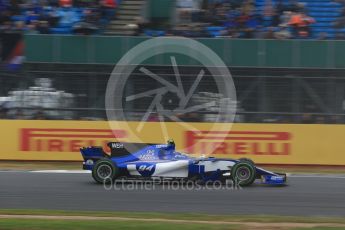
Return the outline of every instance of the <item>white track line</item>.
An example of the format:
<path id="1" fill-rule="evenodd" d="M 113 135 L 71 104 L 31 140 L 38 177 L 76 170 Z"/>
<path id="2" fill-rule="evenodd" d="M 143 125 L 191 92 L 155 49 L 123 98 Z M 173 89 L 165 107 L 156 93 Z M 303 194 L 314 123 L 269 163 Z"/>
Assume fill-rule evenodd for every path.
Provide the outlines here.
<path id="1" fill-rule="evenodd" d="M 287 177 L 296 178 L 324 178 L 341 179 L 345 179 L 345 175 L 343 174 L 293 174 Z"/>
<path id="2" fill-rule="evenodd" d="M 87 174 L 91 172 L 87 170 L 36 170 L 34 171 L 30 171 L 28 172 L 35 173 L 48 173 L 65 174 Z"/>

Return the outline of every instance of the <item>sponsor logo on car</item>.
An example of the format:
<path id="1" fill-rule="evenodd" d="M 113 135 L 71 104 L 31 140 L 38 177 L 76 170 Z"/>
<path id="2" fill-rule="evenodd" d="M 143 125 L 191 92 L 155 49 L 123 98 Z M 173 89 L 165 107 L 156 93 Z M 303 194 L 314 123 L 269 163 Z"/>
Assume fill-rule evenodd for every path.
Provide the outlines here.
<path id="1" fill-rule="evenodd" d="M 115 148 L 118 149 L 124 148 L 124 147 L 123 143 L 111 143 L 111 148 Z"/>
<path id="2" fill-rule="evenodd" d="M 141 154 L 140 154 L 138 158 L 141 160 L 156 160 L 155 154 L 154 150 L 147 150 L 145 153 Z"/>

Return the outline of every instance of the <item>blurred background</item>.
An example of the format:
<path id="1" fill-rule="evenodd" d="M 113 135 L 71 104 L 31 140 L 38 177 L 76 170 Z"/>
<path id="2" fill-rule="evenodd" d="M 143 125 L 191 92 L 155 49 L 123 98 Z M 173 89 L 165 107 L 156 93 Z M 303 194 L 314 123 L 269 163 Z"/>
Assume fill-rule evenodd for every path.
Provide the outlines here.
<path id="1" fill-rule="evenodd" d="M 232 105 L 237 107 L 236 122 L 247 123 L 312 123 L 341 124 L 345 122 L 344 59 L 345 44 L 342 40 L 345 34 L 345 1 L 319 0 L 171 0 L 103 0 L 99 1 L 87 0 L 44 0 L 38 1 L 2 0 L 0 4 L 1 42 L 0 119 L 105 120 L 104 97 L 107 81 L 115 63 L 129 50 L 141 42 L 155 36 L 181 36 L 194 38 L 209 47 L 221 57 L 232 73 L 237 92 L 237 101 Z M 164 78 L 171 78 L 174 72 L 168 59 L 164 57 L 156 57 L 150 59 L 143 65 Z M 195 103 L 219 97 L 216 92 L 212 94 L 214 85 L 211 78 L 205 78 L 193 99 Z M 198 66 L 196 62 L 186 58 L 178 63 L 182 79 L 196 75 Z M 210 108 L 199 112 L 186 115 L 183 120 L 201 122 L 212 121 L 214 111 Z M 145 102 L 138 105 L 127 105 L 128 120 L 138 120 L 146 109 Z M 151 87 L 150 83 L 139 79 L 144 74 L 136 69 L 132 74 L 135 80 L 129 84 L 138 91 Z"/>

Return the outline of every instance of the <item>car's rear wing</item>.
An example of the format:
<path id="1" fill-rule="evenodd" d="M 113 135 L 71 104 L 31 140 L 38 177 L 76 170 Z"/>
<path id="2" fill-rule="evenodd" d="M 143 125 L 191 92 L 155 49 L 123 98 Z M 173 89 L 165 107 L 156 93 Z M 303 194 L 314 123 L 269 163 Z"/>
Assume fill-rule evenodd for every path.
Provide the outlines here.
<path id="1" fill-rule="evenodd" d="M 80 151 L 85 161 L 89 159 L 94 159 L 92 160 L 99 159 L 105 157 L 120 157 L 127 156 L 140 150 L 150 145 L 154 145 L 156 144 L 138 143 L 131 143 L 125 142 L 127 143 L 119 142 L 110 142 L 106 145 L 110 148 L 111 152 L 111 156 L 106 153 L 105 153 L 102 147 L 96 146 L 84 147 L 80 149 Z"/>
<path id="2" fill-rule="evenodd" d="M 105 157 L 108 157 L 109 155 L 105 153 L 102 147 L 98 146 L 92 146 L 90 147 L 84 147 L 80 148 L 80 151 L 85 162 L 86 161 L 90 159 L 95 160 Z"/>

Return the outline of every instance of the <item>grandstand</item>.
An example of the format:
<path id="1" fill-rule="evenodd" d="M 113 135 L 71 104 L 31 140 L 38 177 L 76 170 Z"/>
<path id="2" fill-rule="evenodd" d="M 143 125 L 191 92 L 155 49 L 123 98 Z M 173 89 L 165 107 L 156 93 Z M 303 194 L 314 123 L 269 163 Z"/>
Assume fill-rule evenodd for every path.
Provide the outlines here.
<path id="1" fill-rule="evenodd" d="M 283 38 L 342 39 L 345 32 L 343 2 L 331 0 L 303 0 L 297 1 L 277 0 L 233 1 L 229 0 L 217 1 L 210 0 L 206 1 L 190 1 L 170 0 L 166 1 L 146 0 L 106 0 L 85 2 L 84 1 L 60 1 L 58 5 L 52 2 L 47 5 L 35 3 L 12 5 L 3 5 L 1 10 L 2 18 L 1 22 L 3 30 L 13 29 L 32 34 L 38 33 L 45 34 L 94 34 L 117 35 L 134 35 L 157 36 L 173 35 L 191 37 L 223 37 L 246 38 Z M 297 23 L 292 20 L 293 16 L 300 17 Z M 298 33 L 293 30 L 303 30 Z"/>
<path id="2" fill-rule="evenodd" d="M 343 28 L 336 29 L 334 26 L 336 22 L 342 15 L 343 5 L 335 1 L 329 0 L 302 0 L 298 2 L 303 4 L 304 9 L 307 14 L 315 19 L 315 23 L 311 25 L 312 29 L 312 38 L 319 38 L 320 33 L 324 33 L 326 38 L 333 39 L 335 38 L 337 33 L 344 33 L 345 29 Z M 267 1 L 265 0 L 256 0 L 256 7 L 259 13 L 263 13 L 264 8 Z M 283 4 L 287 4 L 288 1 L 285 0 Z M 277 3 L 277 1 L 274 2 Z"/>

